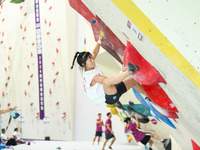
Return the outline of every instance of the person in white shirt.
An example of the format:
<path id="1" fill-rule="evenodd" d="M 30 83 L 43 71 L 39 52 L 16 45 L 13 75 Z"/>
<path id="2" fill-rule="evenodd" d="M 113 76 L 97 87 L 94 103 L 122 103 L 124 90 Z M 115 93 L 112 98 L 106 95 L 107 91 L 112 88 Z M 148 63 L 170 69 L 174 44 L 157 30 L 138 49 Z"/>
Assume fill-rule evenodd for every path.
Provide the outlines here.
<path id="1" fill-rule="evenodd" d="M 14 130 L 13 137 L 16 141 L 17 143 L 24 144 L 26 142 L 20 139 L 19 130 L 20 129 L 16 128 Z"/>
<path id="2" fill-rule="evenodd" d="M 87 52 L 76 52 L 72 64 L 71 69 L 73 69 L 74 63 L 77 58 L 77 62 L 82 69 L 83 71 L 83 83 L 84 89 L 87 95 L 92 102 L 96 104 L 106 103 L 110 105 L 113 105 L 119 101 L 120 96 L 130 89 L 132 87 L 133 87 L 139 92 L 147 96 L 141 84 L 136 81 L 131 77 L 127 77 L 139 69 L 139 67 L 135 65 L 133 65 L 129 63 L 127 68 L 124 67 L 122 71 L 118 74 L 112 77 L 108 78 L 103 75 L 100 69 L 96 66 L 95 61 L 96 58 L 99 52 L 101 43 L 104 37 L 100 36 L 99 35 L 99 39 L 97 43 L 92 52 L 93 53 Z"/>
<path id="3" fill-rule="evenodd" d="M 1 140 L 2 143 L 6 145 L 13 145 L 13 146 L 17 145 L 17 144 L 14 138 L 10 137 L 11 138 L 7 138 L 6 134 L 5 136 L 6 130 L 4 129 L 2 129 Z"/>

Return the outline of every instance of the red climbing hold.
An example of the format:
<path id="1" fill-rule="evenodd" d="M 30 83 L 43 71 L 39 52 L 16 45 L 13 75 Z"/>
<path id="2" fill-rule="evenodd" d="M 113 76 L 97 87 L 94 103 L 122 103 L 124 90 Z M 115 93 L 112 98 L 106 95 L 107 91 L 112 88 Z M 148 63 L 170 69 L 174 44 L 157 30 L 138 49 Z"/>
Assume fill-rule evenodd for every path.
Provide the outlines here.
<path id="1" fill-rule="evenodd" d="M 8 54 L 8 60 L 10 60 L 10 56 Z"/>
<path id="2" fill-rule="evenodd" d="M 10 76 L 9 77 L 8 75 L 7 80 L 10 80 Z"/>
<path id="3" fill-rule="evenodd" d="M 2 40 L 0 43 L 2 44 L 3 42 Z"/>
<path id="4" fill-rule="evenodd" d="M 60 74 L 59 73 L 58 70 L 55 74 L 56 75 Z"/>
<path id="5" fill-rule="evenodd" d="M 20 9 L 24 8 L 22 7 L 24 6 L 20 6 Z"/>
<path id="6" fill-rule="evenodd" d="M 58 102 L 57 100 L 56 105 L 59 105 L 59 101 Z"/>
<path id="7" fill-rule="evenodd" d="M 33 46 L 36 44 L 33 42 L 32 45 Z"/>
<path id="8" fill-rule="evenodd" d="M 166 84 L 166 81 L 164 79 L 156 69 L 148 62 L 143 58 L 132 44 L 128 41 L 127 42 L 127 46 L 125 50 L 123 58 L 124 66 L 127 66 L 128 63 L 132 63 L 133 65 L 137 65 L 139 68 L 139 70 L 137 71 L 132 75 L 135 80 L 142 84 L 147 85 L 156 84 L 161 82 Z"/>
<path id="9" fill-rule="evenodd" d="M 23 35 L 22 39 L 24 40 L 25 38 Z"/>
<path id="10" fill-rule="evenodd" d="M 55 63 L 56 62 L 52 61 L 52 65 L 55 65 Z"/>
<path id="11" fill-rule="evenodd" d="M 9 49 L 10 50 L 13 48 L 10 46 Z"/>
<path id="12" fill-rule="evenodd" d="M 50 87 L 49 92 L 51 95 L 52 93 L 51 88 Z"/>
<path id="13" fill-rule="evenodd" d="M 32 58 L 33 54 L 31 51 L 31 56 Z"/>
<path id="14" fill-rule="evenodd" d="M 175 106 L 171 100 L 165 92 L 160 86 L 159 84 L 156 84 L 152 85 L 142 85 L 143 88 L 150 99 L 158 105 L 163 108 L 174 112 L 178 112 L 177 108 Z"/>
<path id="15" fill-rule="evenodd" d="M 8 106 L 12 105 L 11 104 L 10 101 L 7 105 Z"/>
<path id="16" fill-rule="evenodd" d="M 56 53 L 60 52 L 59 51 L 57 47 L 56 49 Z"/>
<path id="17" fill-rule="evenodd" d="M 27 14 L 27 12 L 25 12 L 24 15 L 25 17 Z"/>
<path id="18" fill-rule="evenodd" d="M 28 85 L 30 85 L 30 81 L 28 81 Z"/>
<path id="19" fill-rule="evenodd" d="M 20 26 L 21 30 L 23 28 L 21 23 Z"/>
<path id="20" fill-rule="evenodd" d="M 6 81 L 5 85 L 7 88 L 8 83 Z"/>
<path id="21" fill-rule="evenodd" d="M 56 79 L 55 80 L 54 78 L 53 83 L 55 83 Z"/>
<path id="22" fill-rule="evenodd" d="M 30 67 L 28 64 L 27 66 L 28 70 Z"/>
<path id="23" fill-rule="evenodd" d="M 2 36 L 4 36 L 4 32 L 2 32 Z"/>
<path id="24" fill-rule="evenodd" d="M 51 26 L 51 21 L 49 21 L 49 26 Z"/>
<path id="25" fill-rule="evenodd" d="M 46 25 L 47 21 L 47 20 L 45 19 L 44 21 Z"/>
<path id="26" fill-rule="evenodd" d="M 24 92 L 25 95 L 27 95 L 26 89 Z"/>
<path id="27" fill-rule="evenodd" d="M 191 139 L 192 144 L 193 148 L 193 150 L 200 150 L 200 147 Z"/>
<path id="28" fill-rule="evenodd" d="M 4 70 L 7 71 L 7 68 L 5 66 Z"/>
<path id="29" fill-rule="evenodd" d="M 33 103 L 33 102 L 31 102 L 30 104 L 32 107 Z"/>
<path id="30" fill-rule="evenodd" d="M 52 6 L 50 6 L 49 9 L 50 11 L 52 8 Z"/>
<path id="31" fill-rule="evenodd" d="M 60 41 L 61 39 L 62 38 L 58 38 L 57 41 Z"/>
<path id="32" fill-rule="evenodd" d="M 33 74 L 31 74 L 30 76 L 32 79 L 33 75 Z"/>
<path id="33" fill-rule="evenodd" d="M 2 96 L 5 96 L 4 90 L 2 93 Z"/>
<path id="34" fill-rule="evenodd" d="M 5 20 L 5 18 L 3 18 L 2 21 L 3 23 Z"/>
<path id="35" fill-rule="evenodd" d="M 47 32 L 47 35 L 51 34 L 49 33 L 51 32 Z"/>
<path id="36" fill-rule="evenodd" d="M 24 27 L 24 33 L 26 31 L 26 27 Z"/>

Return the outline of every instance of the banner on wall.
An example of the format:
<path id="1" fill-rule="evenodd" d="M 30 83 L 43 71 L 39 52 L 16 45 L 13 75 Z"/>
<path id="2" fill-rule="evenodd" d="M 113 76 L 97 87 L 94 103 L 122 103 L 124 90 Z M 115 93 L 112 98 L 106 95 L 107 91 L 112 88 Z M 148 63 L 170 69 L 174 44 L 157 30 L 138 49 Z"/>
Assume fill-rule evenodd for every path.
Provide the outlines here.
<path id="1" fill-rule="evenodd" d="M 38 63 L 38 76 L 39 92 L 39 105 L 40 109 L 39 107 L 40 113 L 40 119 L 43 119 L 45 115 L 44 110 L 44 93 L 43 76 L 43 65 L 42 61 L 43 63 L 42 56 L 42 41 L 41 34 L 40 17 L 39 0 L 35 0 L 35 16 L 36 32 L 36 45 L 37 49 Z"/>

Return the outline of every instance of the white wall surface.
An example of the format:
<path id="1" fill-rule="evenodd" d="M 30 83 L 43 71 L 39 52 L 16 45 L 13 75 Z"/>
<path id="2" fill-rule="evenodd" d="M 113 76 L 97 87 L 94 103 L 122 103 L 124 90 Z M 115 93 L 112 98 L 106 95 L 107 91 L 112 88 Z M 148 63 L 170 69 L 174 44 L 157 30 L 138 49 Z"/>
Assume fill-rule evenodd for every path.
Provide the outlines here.
<path id="1" fill-rule="evenodd" d="M 48 1 L 40 1 L 40 13 L 43 56 L 44 90 L 45 116 L 49 118 L 49 123 L 44 123 L 44 121 L 36 118 L 37 113 L 39 112 L 38 83 L 38 70 L 37 57 L 35 24 L 34 1 L 26 1 L 18 5 L 9 3 L 9 1 L 5 1 L 0 9 L 0 31 L 1 33 L 0 38 L 3 42 L 0 46 L 0 68 L 1 72 L 0 77 L 0 92 L 1 90 L 0 100 L 2 108 L 6 108 L 9 102 L 12 106 L 16 105 L 21 112 L 24 119 L 24 123 L 20 123 L 21 119 L 13 120 L 7 132 L 8 136 L 11 136 L 15 127 L 20 127 L 21 137 L 35 139 L 44 139 L 45 136 L 50 136 L 51 139 L 56 140 L 73 140 L 73 124 L 74 82 L 74 71 L 70 71 L 71 59 L 70 61 L 71 55 L 76 49 L 76 15 L 74 12 L 65 0 L 60 0 L 59 2 L 46 0 Z M 3 115 L 3 122 L 2 127 L 6 127 L 9 118 L 9 114 Z M 67 117 L 63 120 L 63 112 L 66 112 Z M 5 85 L 6 81 L 8 83 L 7 88 Z M 7 80 L 8 76 L 10 76 L 10 80 Z M 48 92 L 51 88 L 52 93 Z M 5 96 L 1 95 L 4 91 Z M 1 21 L 4 17 L 5 21 Z M 56 40 L 59 38 L 61 39 L 60 41 Z M 12 46 L 12 50 L 8 48 Z M 57 48 L 59 52 L 55 52 Z M 31 85 L 27 85 L 29 81 Z M 59 101 L 59 105 L 55 104 Z M 55 78 L 55 83 L 52 82 Z M 6 66 L 7 71 L 4 70 Z M 33 102 L 32 106 L 29 104 Z M 23 41 L 22 37 L 25 37 Z M 25 90 L 27 94 L 25 96 Z"/>

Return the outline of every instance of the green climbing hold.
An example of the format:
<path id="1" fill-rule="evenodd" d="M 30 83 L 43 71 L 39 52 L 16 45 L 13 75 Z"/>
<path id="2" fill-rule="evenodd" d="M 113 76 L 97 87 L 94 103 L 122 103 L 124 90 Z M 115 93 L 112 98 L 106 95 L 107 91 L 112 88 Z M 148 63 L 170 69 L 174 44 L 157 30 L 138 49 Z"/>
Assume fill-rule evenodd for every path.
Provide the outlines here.
<path id="1" fill-rule="evenodd" d="M 24 2 L 24 0 L 10 0 L 10 3 L 18 4 Z"/>

